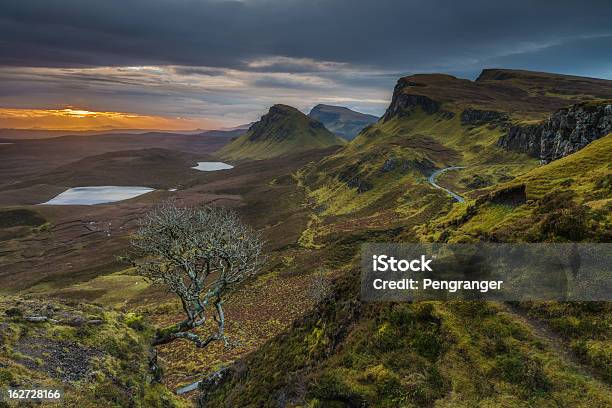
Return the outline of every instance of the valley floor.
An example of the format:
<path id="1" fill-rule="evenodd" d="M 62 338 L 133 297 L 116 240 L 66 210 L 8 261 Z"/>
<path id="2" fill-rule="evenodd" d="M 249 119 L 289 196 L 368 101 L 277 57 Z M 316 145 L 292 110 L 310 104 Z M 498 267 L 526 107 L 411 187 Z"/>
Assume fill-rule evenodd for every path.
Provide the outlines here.
<path id="1" fill-rule="evenodd" d="M 359 244 L 374 241 L 408 242 L 477 239 L 512 235 L 521 225 L 516 218 L 528 219 L 530 228 L 541 224 L 542 210 L 554 200 L 540 191 L 545 182 L 574 189 L 593 211 L 598 211 L 593 202 L 610 199 L 596 195 L 607 187 L 580 190 L 587 182 L 595 185 L 610 153 L 609 140 L 592 146 L 592 150 L 550 167 L 591 166 L 572 182 L 554 178 L 529 160 L 471 167 L 432 176 L 442 190 L 428 185 L 426 174 L 393 176 L 388 172 L 372 172 L 390 184 L 377 183 L 372 190 L 349 196 L 345 186 L 312 166 L 337 151 L 336 147 L 257 162 L 235 162 L 235 168 L 215 174 L 197 174 L 186 165 L 215 151 L 211 148 L 193 156 L 178 152 L 140 151 L 127 155 L 142 160 L 142 171 L 134 176 L 141 186 L 151 182 L 146 170 L 157 165 L 159 155 L 185 165 L 185 171 L 169 172 L 168 179 L 155 179 L 159 186 L 155 192 L 118 204 L 87 207 L 48 207 L 14 203 L 15 197 L 25 197 L 32 202 L 70 183 L 91 181 L 96 172 L 77 172 L 68 162 L 58 173 L 58 185 L 40 173 L 29 175 L 23 182 L 0 186 L 0 224 L 0 283 L 4 316 L 0 322 L 0 338 L 10 338 L 11 347 L 0 353 L 0 384 L 23 384 L 33 378 L 44 383 L 65 380 L 61 374 L 36 361 L 37 353 L 22 346 L 28 334 L 106 353 L 104 363 L 98 367 L 109 382 L 124 369 L 114 360 L 145 358 L 144 340 L 149 330 L 180 320 L 180 304 L 171 295 L 141 279 L 116 257 L 128 250 L 129 238 L 138 218 L 158 201 L 171 198 L 186 205 L 214 204 L 235 208 L 244 220 L 264 234 L 269 260 L 261 274 L 235 291 L 226 302 L 227 333 L 238 345 L 229 349 L 217 344 L 203 351 L 181 341 L 158 347 L 166 388 L 138 391 L 155 395 L 155 406 L 190 404 L 197 399 L 201 406 L 334 406 L 539 407 L 606 407 L 612 405 L 611 311 L 609 304 L 516 304 L 472 303 L 364 304 L 357 299 Z M 66 308 L 84 308 L 88 314 L 104 314 L 102 327 L 78 327 L 23 321 L 24 314 L 33 313 L 31 304 L 44 300 L 52 311 L 34 311 L 55 316 Z M 168 392 L 222 370 L 228 371 L 221 385 L 175 398 Z M 496 189 L 506 189 L 517 180 L 526 184 L 531 203 L 497 203 Z M 93 339 L 116 327 L 132 347 L 95 343 Z M 120 377 L 118 396 L 107 396 L 94 387 L 90 395 L 117 401 L 136 379 Z M 123 161 L 125 154 L 96 157 L 101 163 Z M 475 187 L 475 174 L 487 175 L 487 186 Z M 70 383 L 70 391 L 77 394 L 81 383 Z M 17 302 L 19 311 L 7 312 L 12 302 Z M 146 369 L 138 366 L 137 375 L 146 376 Z M 328 293 L 316 292 L 321 286 L 331 288 Z M 564 217 L 574 207 L 561 207 Z M 166 190 L 180 182 L 177 192 Z M 456 202 L 448 191 L 465 200 Z M 433 145 L 431 139 L 416 142 Z"/>

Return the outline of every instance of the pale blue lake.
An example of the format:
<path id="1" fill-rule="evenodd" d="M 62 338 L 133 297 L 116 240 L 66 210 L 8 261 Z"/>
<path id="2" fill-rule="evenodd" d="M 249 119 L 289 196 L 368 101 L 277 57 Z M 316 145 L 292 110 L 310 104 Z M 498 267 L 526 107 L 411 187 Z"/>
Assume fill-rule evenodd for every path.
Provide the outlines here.
<path id="1" fill-rule="evenodd" d="M 126 200 L 132 198 L 154 191 L 154 189 L 146 187 L 110 186 L 93 186 L 89 187 L 77 187 L 66 190 L 50 200 L 41 204 L 46 205 L 91 205 L 109 203 Z"/>
<path id="2" fill-rule="evenodd" d="M 222 162 L 198 162 L 198 165 L 192 168 L 196 170 L 203 171 L 213 171 L 231 169 L 235 166 Z"/>

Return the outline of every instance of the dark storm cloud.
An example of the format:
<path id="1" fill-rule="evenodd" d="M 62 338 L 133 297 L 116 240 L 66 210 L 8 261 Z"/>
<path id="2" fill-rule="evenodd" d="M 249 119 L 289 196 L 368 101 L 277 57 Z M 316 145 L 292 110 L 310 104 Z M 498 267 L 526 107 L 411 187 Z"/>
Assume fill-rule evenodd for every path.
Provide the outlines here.
<path id="1" fill-rule="evenodd" d="M 254 121 L 274 103 L 287 103 L 307 112 L 316 103 L 338 104 L 368 113 L 381 114 L 388 104 L 395 81 L 402 76 L 419 72 L 443 72 L 474 79 L 483 67 L 502 67 L 528 69 L 607 78 L 612 78 L 612 7 L 609 0 L 556 1 L 496 0 L 451 1 L 433 0 L 119 0 L 90 1 L 74 0 L 0 0 L 0 107 L 51 109 L 68 105 L 99 110 L 211 119 L 229 125 Z"/>
<path id="2" fill-rule="evenodd" d="M 532 52 L 548 45 L 558 48 L 547 62 L 563 72 L 565 66 L 572 66 L 572 57 L 581 37 L 611 33 L 612 9 L 609 1 L 472 1 L 468 2 L 420 0 L 247 0 L 243 1 L 171 0 L 109 0 L 92 2 L 79 0 L 34 0 L 11 2 L 4 0 L 0 17 L 0 65 L 65 67 L 88 66 L 167 65 L 221 67 L 263 71 L 301 72 L 300 65 L 281 60 L 264 66 L 249 66 L 247 62 L 261 58 L 280 56 L 363 65 L 391 70 L 416 71 L 476 72 L 478 65 L 488 61 L 502 61 L 505 55 L 526 55 L 523 66 L 529 68 Z M 590 59 L 598 62 L 603 54 L 612 54 L 608 48 L 590 50 L 580 56 L 586 65 Z"/>

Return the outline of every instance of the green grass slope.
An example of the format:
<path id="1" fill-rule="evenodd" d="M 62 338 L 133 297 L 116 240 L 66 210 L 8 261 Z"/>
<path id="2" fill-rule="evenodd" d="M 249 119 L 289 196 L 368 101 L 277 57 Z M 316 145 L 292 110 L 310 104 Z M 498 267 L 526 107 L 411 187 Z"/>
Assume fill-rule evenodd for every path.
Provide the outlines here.
<path id="1" fill-rule="evenodd" d="M 337 153 L 318 164 L 307 176 L 312 198 L 324 209 L 324 215 L 344 215 L 369 209 L 374 211 L 386 201 L 392 201 L 401 212 L 410 212 L 421 207 L 422 203 L 406 206 L 401 203 L 414 202 L 424 195 L 440 193 L 427 183 L 427 177 L 436 169 L 452 166 L 465 166 L 476 174 L 487 174 L 493 183 L 509 179 L 537 165 L 537 161 L 522 154 L 510 152 L 496 146 L 497 140 L 504 130 L 486 125 L 472 126 L 462 124 L 459 114 L 450 115 L 444 112 L 429 114 L 417 106 L 410 114 L 391 118 L 377 123 L 364 130 L 360 135 Z"/>
<path id="2" fill-rule="evenodd" d="M 575 154 L 517 176 L 513 182 L 489 188 L 486 195 L 451 207 L 451 212 L 415 228 L 413 236 L 392 229 L 376 234 L 361 229 L 361 233 L 328 234 L 317 237 L 320 264 L 341 272 L 333 284 L 334 295 L 284 333 L 226 371 L 218 384 L 208 384 L 201 390 L 200 407 L 257 406 L 318 407 L 606 407 L 612 404 L 610 305 L 603 302 L 532 302 L 512 306 L 489 302 L 426 302 L 398 304 L 367 304 L 359 301 L 359 264 L 357 248 L 360 242 L 382 240 L 386 241 L 425 240 L 456 242 L 487 240 L 497 232 L 497 221 L 505 228 L 515 228 L 515 234 L 504 235 L 507 241 L 541 240 L 552 241 L 583 240 L 610 240 L 601 234 L 609 226 L 610 168 L 612 149 L 611 135 L 594 142 Z M 503 203 L 505 194 L 517 185 L 526 184 L 528 201 L 523 204 Z M 590 235 L 582 237 L 573 234 L 583 211 L 587 211 L 583 231 Z M 338 216 L 321 216 L 321 230 L 338 221 Z M 480 224 L 463 229 L 470 222 Z M 525 225 L 536 230 L 524 230 Z"/>
<path id="3" fill-rule="evenodd" d="M 482 240 L 539 242 L 556 241 L 590 241 L 609 242 L 612 237 L 612 136 L 611 134 L 588 145 L 582 150 L 546 165 L 535 168 L 508 182 L 488 188 L 485 195 L 468 201 L 467 205 L 456 205 L 452 211 L 443 217 L 431 221 L 420 230 L 426 240 L 453 242 L 465 242 Z M 503 202 L 504 193 L 518 186 L 525 189 L 525 201 L 521 204 Z"/>
<path id="4" fill-rule="evenodd" d="M 64 399 L 57 404 L 46 402 L 44 406 L 79 407 L 182 407 L 187 405 L 161 384 L 155 382 L 149 368 L 152 350 L 149 344 L 152 331 L 140 316 L 107 310 L 90 304 L 69 304 L 56 301 L 10 297 L 0 297 L 0 387 L 23 388 L 60 388 L 64 390 Z M 34 317 L 49 319 L 41 322 L 30 321 Z M 0 406 L 21 406 L 7 403 L 0 401 Z"/>
<path id="5" fill-rule="evenodd" d="M 205 386 L 200 396 L 200 407 L 256 406 L 261 407 L 497 407 L 608 407 L 612 402 L 612 394 L 609 383 L 592 376 L 588 370 L 559 353 L 558 345 L 502 305 L 482 302 L 427 302 L 396 304 L 366 304 L 358 302 L 358 268 L 335 284 L 335 297 L 320 305 L 319 310 L 303 318 L 289 331 L 264 345 L 261 349 L 225 372 L 221 384 Z"/>
<path id="6" fill-rule="evenodd" d="M 511 123 L 542 119 L 560 107 L 584 99 L 604 97 L 608 90 L 606 81 L 506 70 L 489 70 L 474 82 L 441 75 L 412 76 L 400 80 L 385 116 L 336 153 L 295 173 L 295 179 L 305 192 L 312 216 L 298 244 L 314 252 L 320 265 L 334 272 L 333 294 L 285 332 L 224 372 L 219 381 L 206 382 L 200 391 L 200 407 L 248 406 L 269 407 L 604 407 L 612 405 L 610 306 L 602 302 L 576 303 L 545 302 L 511 305 L 488 302 L 363 303 L 359 299 L 359 243 L 380 241 L 391 242 L 523 242 L 610 241 L 612 136 L 604 137 L 572 155 L 543 166 L 527 156 L 500 149 L 495 144 Z M 440 184 L 461 188 L 467 203 L 458 203 L 428 184 L 427 178 L 435 169 L 461 165 L 467 168 L 440 178 Z"/>
<path id="7" fill-rule="evenodd" d="M 216 155 L 227 160 L 240 160 L 245 159 L 260 160 L 313 149 L 320 149 L 336 145 L 343 145 L 345 141 L 327 130 L 321 123 L 314 120 L 292 107 L 284 105 L 274 105 L 259 121 L 252 125 L 246 133 L 221 149 Z"/>

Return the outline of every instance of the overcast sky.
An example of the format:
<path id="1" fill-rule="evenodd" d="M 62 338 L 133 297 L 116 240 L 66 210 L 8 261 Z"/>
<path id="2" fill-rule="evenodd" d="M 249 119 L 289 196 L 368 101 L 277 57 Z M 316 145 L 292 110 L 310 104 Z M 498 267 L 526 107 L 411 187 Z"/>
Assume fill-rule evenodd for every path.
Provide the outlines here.
<path id="1" fill-rule="evenodd" d="M 539 1 L 343 0 L 117 0 L 91 1 L 73 0 L 0 0 L 0 108 L 59 109 L 67 106 L 96 111 L 128 112 L 184 119 L 203 126 L 240 124 L 257 119 L 272 103 L 287 103 L 305 111 L 318 102 L 347 106 L 368 113 L 381 114 L 388 103 L 394 83 L 402 75 L 425 72 L 443 72 L 474 79 L 484 67 L 521 68 L 612 79 L 612 3 L 608 1 Z"/>

